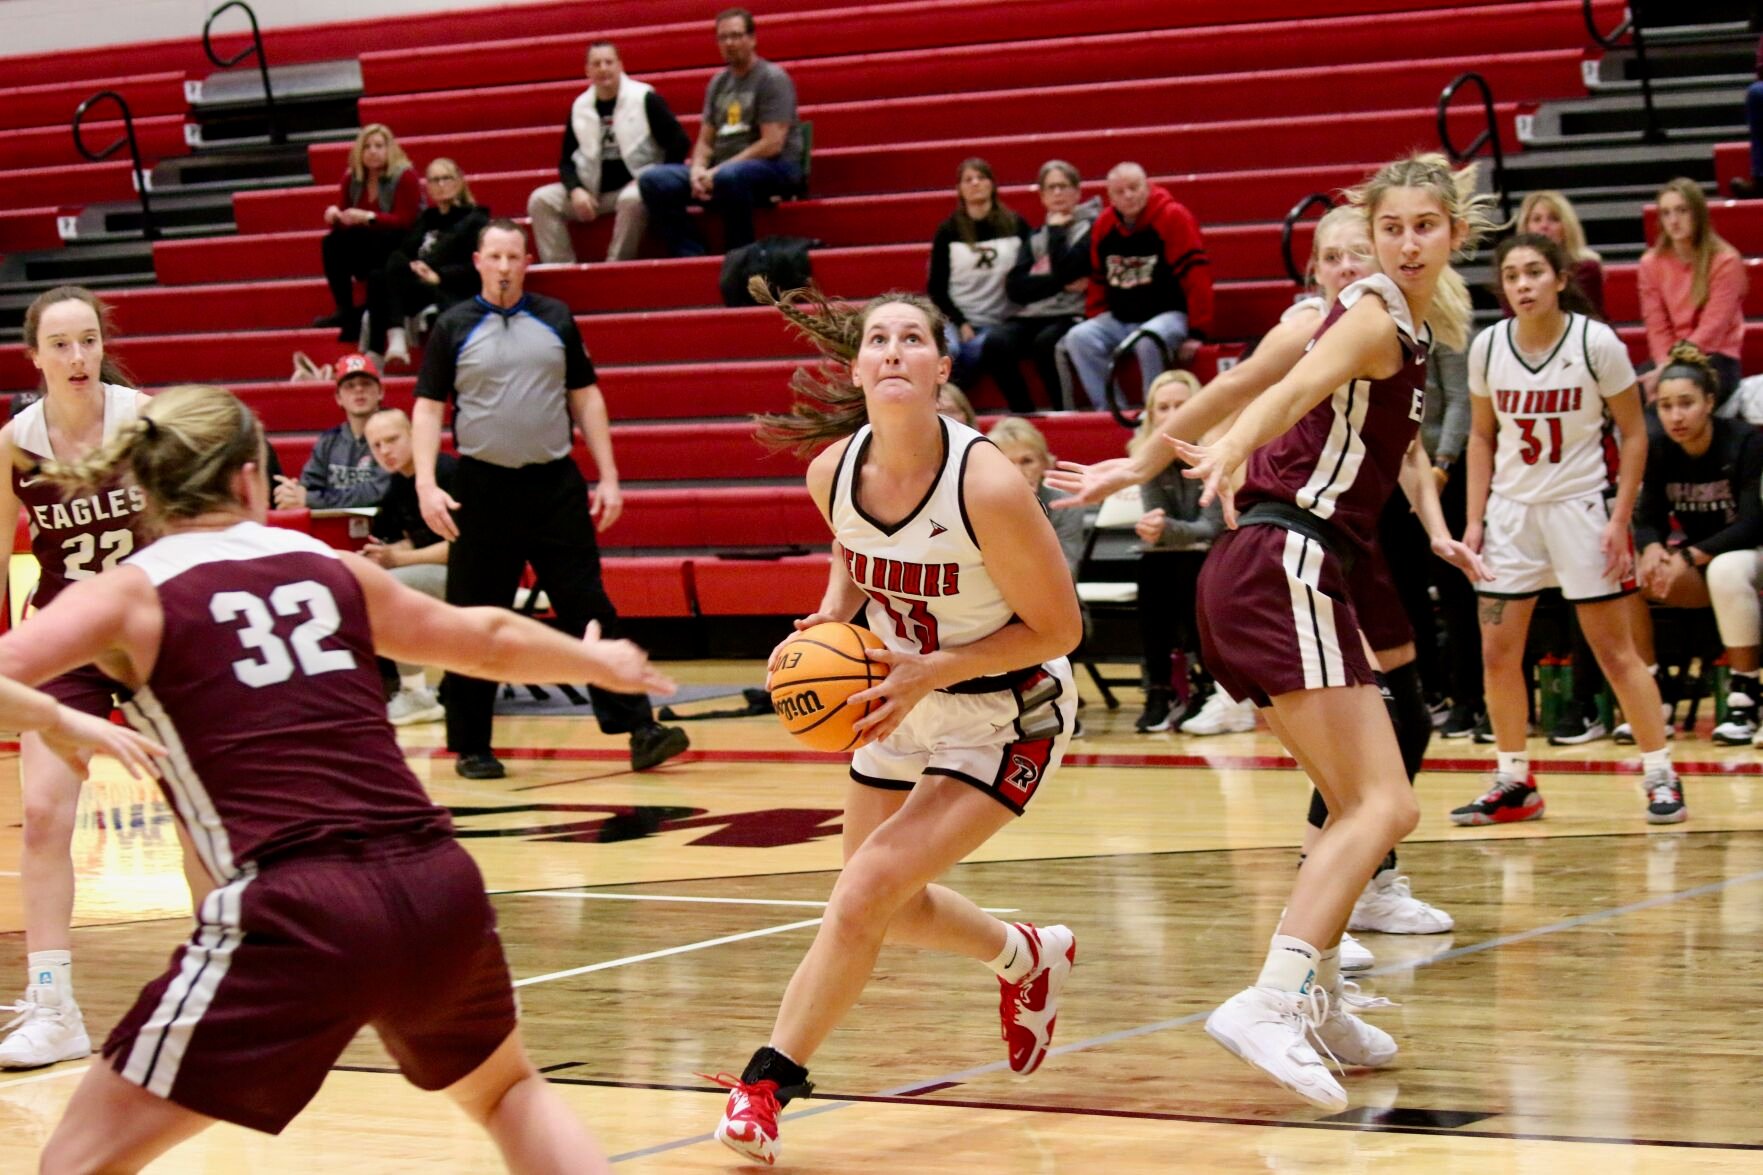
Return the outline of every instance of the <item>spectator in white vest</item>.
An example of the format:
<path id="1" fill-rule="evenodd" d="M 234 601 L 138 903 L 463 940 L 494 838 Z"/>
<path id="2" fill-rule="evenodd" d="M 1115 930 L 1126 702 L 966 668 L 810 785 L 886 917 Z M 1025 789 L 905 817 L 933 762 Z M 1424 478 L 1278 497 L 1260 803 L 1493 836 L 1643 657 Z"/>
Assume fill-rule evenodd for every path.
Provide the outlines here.
<path id="1" fill-rule="evenodd" d="M 655 163 L 682 163 L 691 148 L 690 140 L 663 98 L 650 85 L 625 75 L 615 44 L 599 40 L 589 46 L 586 71 L 592 86 L 576 98 L 563 132 L 558 181 L 533 190 L 527 205 L 538 252 L 542 263 L 573 263 L 577 260 L 568 229 L 569 220 L 589 222 L 606 213 L 617 212 L 607 259 L 613 261 L 635 258 L 648 219 L 636 179 Z"/>

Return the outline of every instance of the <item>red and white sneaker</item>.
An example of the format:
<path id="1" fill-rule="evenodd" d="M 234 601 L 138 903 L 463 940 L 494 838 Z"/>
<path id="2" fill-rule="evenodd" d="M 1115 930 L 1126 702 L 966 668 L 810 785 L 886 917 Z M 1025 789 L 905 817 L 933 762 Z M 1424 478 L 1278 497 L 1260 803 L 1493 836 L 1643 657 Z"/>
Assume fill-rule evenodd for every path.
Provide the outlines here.
<path id="1" fill-rule="evenodd" d="M 1076 949 L 1074 933 L 1062 925 L 1040 928 L 1019 922 L 1016 926 L 1026 937 L 1033 960 L 1029 971 L 1019 983 L 1012 984 L 1000 978 L 1000 1013 L 1003 1038 L 1007 1044 L 1009 1069 L 1023 1076 L 1035 1072 L 1043 1061 L 1054 1032 L 1060 994 L 1074 964 Z"/>
<path id="2" fill-rule="evenodd" d="M 748 1084 L 724 1072 L 707 1078 L 731 1091 L 722 1117 L 713 1136 L 728 1147 L 750 1160 L 769 1166 L 774 1165 L 781 1152 L 778 1119 L 781 1107 L 777 1099 L 778 1084 L 770 1079 Z"/>

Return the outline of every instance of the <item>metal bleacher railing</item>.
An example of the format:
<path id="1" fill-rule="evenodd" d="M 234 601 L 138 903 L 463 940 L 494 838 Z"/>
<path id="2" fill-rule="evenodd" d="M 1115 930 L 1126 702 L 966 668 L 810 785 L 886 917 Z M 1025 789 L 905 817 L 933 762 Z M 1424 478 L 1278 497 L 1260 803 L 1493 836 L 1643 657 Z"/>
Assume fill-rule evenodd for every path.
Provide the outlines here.
<path id="1" fill-rule="evenodd" d="M 1600 32 L 1595 18 L 1593 0 L 1582 0 L 1583 15 L 1588 33 L 1596 44 L 1608 50 L 1628 47 L 1633 49 L 1643 103 L 1644 118 L 1643 141 L 1650 143 L 1664 143 L 1668 136 L 1659 124 L 1655 109 L 1644 35 L 1639 13 L 1642 0 L 1631 0 L 1622 22 L 1608 34 Z M 1629 37 L 1628 45 L 1624 45 L 1621 40 L 1625 35 Z"/>
<path id="2" fill-rule="evenodd" d="M 210 13 L 204 25 L 203 34 L 203 48 L 210 61 L 220 69 L 228 69 L 255 54 L 260 73 L 270 140 L 274 145 L 286 144 L 286 134 L 277 112 L 261 35 L 254 11 L 244 0 L 230 0 Z M 251 29 L 251 44 L 230 58 L 222 59 L 216 52 L 212 43 L 212 27 L 218 17 L 233 7 L 241 9 L 246 13 Z"/>
<path id="3" fill-rule="evenodd" d="M 103 90 L 86 99 L 76 108 L 71 127 L 76 148 L 88 161 L 99 162 L 108 158 L 126 145 L 132 159 L 134 184 L 141 208 L 141 231 L 145 240 L 155 240 L 160 234 L 152 215 L 148 177 L 144 170 L 131 111 L 126 99 L 114 90 Z M 105 100 L 113 101 L 119 109 L 125 132 L 104 148 L 94 153 L 83 141 L 82 125 L 89 112 Z"/>
<path id="4" fill-rule="evenodd" d="M 1497 114 L 1491 89 L 1483 75 L 1473 71 L 1466 71 L 1455 78 L 1441 93 L 1437 107 L 1437 127 L 1440 143 L 1446 153 L 1454 162 L 1465 163 L 1479 154 L 1483 147 L 1491 145 L 1493 164 L 1493 186 L 1500 199 L 1502 215 L 1507 222 L 1511 221 L 1513 213 L 1505 176 L 1504 155 Z M 1448 121 L 1449 108 L 1458 91 L 1466 84 L 1472 84 L 1479 88 L 1487 126 L 1463 149 L 1459 150 L 1451 139 Z"/>
<path id="5" fill-rule="evenodd" d="M 1292 250 L 1293 237 L 1296 225 L 1306 217 L 1312 208 L 1320 208 L 1325 214 L 1334 204 L 1334 199 L 1329 193 L 1317 191 L 1306 196 L 1288 212 L 1282 223 L 1281 238 L 1281 253 L 1286 273 L 1292 282 L 1302 288 L 1308 283 L 1305 268 L 1298 265 Z"/>

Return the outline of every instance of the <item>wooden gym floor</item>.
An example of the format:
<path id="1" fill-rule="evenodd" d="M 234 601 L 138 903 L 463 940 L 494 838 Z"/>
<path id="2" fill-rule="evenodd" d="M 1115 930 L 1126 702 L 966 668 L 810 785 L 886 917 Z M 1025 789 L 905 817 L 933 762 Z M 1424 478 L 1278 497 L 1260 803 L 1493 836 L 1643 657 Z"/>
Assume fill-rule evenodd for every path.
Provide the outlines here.
<path id="1" fill-rule="evenodd" d="M 1545 821 L 1492 831 L 1453 829 L 1444 813 L 1482 787 L 1490 748 L 1437 741 L 1418 785 L 1425 819 L 1401 855 L 1418 893 L 1457 916 L 1452 935 L 1364 938 L 1379 960 L 1365 987 L 1402 1005 L 1375 1014 L 1404 1048 L 1394 1067 L 1346 1077 L 1353 1109 L 1332 1117 L 1289 1096 L 1204 1037 L 1203 1016 L 1253 977 L 1287 892 L 1308 789 L 1265 732 L 1205 739 L 1132 733 L 1137 697 L 1110 714 L 1092 696 L 1071 758 L 1023 818 L 948 879 L 985 906 L 1075 928 L 1080 950 L 1051 1058 L 1030 1081 L 1004 1071 L 993 978 L 972 962 L 889 948 L 856 1011 L 814 1062 L 818 1094 L 785 1119 L 783 1169 L 820 1172 L 1507 1171 L 1763 1171 L 1763 1029 L 1754 986 L 1763 958 L 1763 762 L 1696 737 L 1675 744 L 1692 818 L 1677 828 L 1649 829 L 1622 750 L 1607 742 L 1557 750 L 1532 742 L 1550 807 Z M 646 777 L 627 771 L 622 742 L 575 718 L 500 719 L 497 732 L 512 774 L 493 784 L 457 780 L 431 726 L 405 734 L 414 767 L 453 810 L 495 896 L 532 1052 L 626 1171 L 727 1171 L 739 1162 L 708 1138 L 724 1096 L 697 1074 L 738 1069 L 766 1035 L 785 982 L 808 943 L 837 864 L 843 761 L 793 750 L 772 718 L 693 722 L 694 754 Z M 278 1140 L 223 1125 L 171 1154 L 155 1172 L 479 1172 L 496 1169 L 493 1151 L 445 1100 L 407 1087 L 371 1036 L 356 1041 L 309 1110 Z M 74 973 L 89 1027 L 101 1037 L 186 932 L 187 906 L 167 811 L 155 793 L 102 766 L 83 803 L 75 850 L 80 885 Z M 86 1061 L 0 1078 L 0 1171 L 29 1171 Z M 16 872 L 0 872 L 0 998 L 11 998 L 23 953 Z M 16 869 L 19 811 L 11 753 L 0 768 L 0 867 Z M 757 684 L 758 665 L 715 663 L 680 670 L 694 683 Z"/>

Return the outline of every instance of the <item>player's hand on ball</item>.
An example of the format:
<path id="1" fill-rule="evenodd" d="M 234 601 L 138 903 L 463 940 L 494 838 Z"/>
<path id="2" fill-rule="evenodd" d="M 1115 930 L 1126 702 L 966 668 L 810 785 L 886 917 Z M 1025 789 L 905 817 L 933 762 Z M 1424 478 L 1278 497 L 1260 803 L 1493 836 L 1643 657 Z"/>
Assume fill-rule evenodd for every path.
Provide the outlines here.
<path id="1" fill-rule="evenodd" d="M 60 705 L 57 724 L 40 732 L 46 744 L 62 758 L 70 763 L 81 764 L 90 752 L 103 753 L 119 761 L 132 778 L 159 778 L 160 772 L 155 760 L 168 754 L 165 747 L 129 729 L 99 718 Z"/>
<path id="2" fill-rule="evenodd" d="M 837 623 L 841 618 L 824 612 L 817 612 L 792 622 L 796 633 L 800 633 L 823 623 Z M 777 669 L 785 648 L 795 637 L 794 633 L 776 645 L 768 657 L 766 688 L 771 689 L 771 676 Z"/>
<path id="3" fill-rule="evenodd" d="M 861 736 L 861 746 L 884 739 L 896 730 L 917 703 L 938 687 L 936 672 L 938 654 L 921 654 L 882 647 L 866 649 L 868 659 L 889 668 L 887 677 L 875 686 L 851 695 L 846 704 L 857 706 L 879 702 L 869 714 L 851 725 L 853 732 Z"/>
<path id="4" fill-rule="evenodd" d="M 670 697 L 677 689 L 677 683 L 651 663 L 645 650 L 629 640 L 609 640 L 602 638 L 598 621 L 590 621 L 583 637 L 583 642 L 593 647 L 593 651 L 604 667 L 602 679 L 594 683 L 615 692 L 628 693 L 646 693 Z"/>
<path id="5" fill-rule="evenodd" d="M 1237 525 L 1237 512 L 1235 507 L 1233 475 L 1245 458 L 1235 448 L 1222 441 L 1211 445 L 1196 444 L 1183 440 L 1165 436 L 1165 440 L 1173 446 L 1181 460 L 1190 467 L 1183 471 L 1183 477 L 1203 482 L 1203 489 L 1200 504 L 1203 508 L 1216 500 L 1221 503 L 1224 523 L 1233 530 Z"/>

